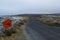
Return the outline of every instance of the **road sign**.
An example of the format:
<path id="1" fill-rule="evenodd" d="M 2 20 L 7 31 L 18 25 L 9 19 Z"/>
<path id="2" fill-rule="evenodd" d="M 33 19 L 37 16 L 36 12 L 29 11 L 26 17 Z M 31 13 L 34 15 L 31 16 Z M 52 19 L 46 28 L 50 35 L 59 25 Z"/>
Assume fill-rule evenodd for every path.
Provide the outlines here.
<path id="1" fill-rule="evenodd" d="M 12 21 L 9 19 L 7 19 L 3 21 L 3 25 L 5 29 L 7 29 L 11 27 L 12 27 Z"/>

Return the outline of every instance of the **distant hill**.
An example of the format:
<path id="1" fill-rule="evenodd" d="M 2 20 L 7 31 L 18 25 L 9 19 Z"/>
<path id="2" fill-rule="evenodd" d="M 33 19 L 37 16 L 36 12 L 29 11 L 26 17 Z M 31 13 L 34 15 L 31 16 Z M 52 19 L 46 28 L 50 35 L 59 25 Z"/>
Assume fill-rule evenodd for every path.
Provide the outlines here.
<path id="1" fill-rule="evenodd" d="M 53 15 L 60 16 L 60 13 L 57 13 L 53 14 L 23 14 L 11 15 L 4 15 L 7 16 L 34 16 L 37 17 L 35 16 L 47 15 Z"/>
<path id="2" fill-rule="evenodd" d="M 22 15 L 18 14 L 20 15 L 14 15 L 17 16 L 36 16 L 47 15 L 53 15 L 60 16 L 60 14 L 20 14 Z"/>

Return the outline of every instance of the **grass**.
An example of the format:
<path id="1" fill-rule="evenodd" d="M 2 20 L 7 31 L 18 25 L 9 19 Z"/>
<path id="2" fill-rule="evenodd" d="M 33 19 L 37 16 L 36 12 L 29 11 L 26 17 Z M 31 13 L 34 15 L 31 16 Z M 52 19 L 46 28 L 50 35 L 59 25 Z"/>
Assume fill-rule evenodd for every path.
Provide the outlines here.
<path id="1" fill-rule="evenodd" d="M 23 20 L 17 25 L 15 25 L 15 27 L 6 31 L 5 32 L 5 36 L 1 38 L 0 39 L 1 40 L 3 39 L 8 40 L 27 40 L 23 33 L 23 32 L 20 27 L 23 25 L 25 25 L 23 24 L 27 22 L 27 20 Z"/>
<path id="2" fill-rule="evenodd" d="M 36 18 L 36 20 L 45 24 L 49 26 L 53 26 L 60 27 L 60 23 L 53 23 L 49 21 L 41 19 L 42 18 Z"/>

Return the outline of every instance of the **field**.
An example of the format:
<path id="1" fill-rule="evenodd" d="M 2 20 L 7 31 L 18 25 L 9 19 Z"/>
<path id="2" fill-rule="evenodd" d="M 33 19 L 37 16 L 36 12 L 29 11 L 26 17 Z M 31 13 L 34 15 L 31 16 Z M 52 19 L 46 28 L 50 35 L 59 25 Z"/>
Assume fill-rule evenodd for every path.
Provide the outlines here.
<path id="1" fill-rule="evenodd" d="M 52 26 L 60 27 L 60 18 L 54 17 L 49 17 L 51 18 L 47 17 L 48 18 L 42 17 L 36 17 L 37 21 L 41 22 L 47 25 Z"/>
<path id="2" fill-rule="evenodd" d="M 9 29 L 5 31 L 3 36 L 0 37 L 0 40 L 27 40 L 24 34 L 23 33 L 22 28 L 24 24 L 28 21 L 28 18 L 26 17 L 24 17 L 24 20 L 20 20 L 17 25 L 17 23 L 12 24 L 14 25 L 14 28 Z"/>

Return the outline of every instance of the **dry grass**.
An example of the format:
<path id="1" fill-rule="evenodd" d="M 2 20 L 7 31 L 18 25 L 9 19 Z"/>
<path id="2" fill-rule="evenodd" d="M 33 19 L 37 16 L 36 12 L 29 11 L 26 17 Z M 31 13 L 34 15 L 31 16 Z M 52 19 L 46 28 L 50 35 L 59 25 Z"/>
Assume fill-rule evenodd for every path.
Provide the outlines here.
<path id="1" fill-rule="evenodd" d="M 14 25 L 17 26 L 13 29 L 16 31 L 17 31 L 17 33 L 10 35 L 12 36 L 7 36 L 5 35 L 4 37 L 0 37 L 0 40 L 26 40 L 26 38 L 23 33 L 21 29 L 21 26 L 25 24 L 23 23 L 26 23 L 28 20 L 29 19 L 26 19 L 22 20 L 18 25 Z"/>
<path id="2" fill-rule="evenodd" d="M 36 20 L 43 23 L 47 25 L 52 26 L 60 27 L 60 18 L 45 18 L 41 17 L 43 18 L 37 17 Z"/>

